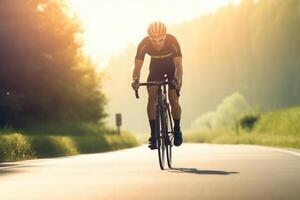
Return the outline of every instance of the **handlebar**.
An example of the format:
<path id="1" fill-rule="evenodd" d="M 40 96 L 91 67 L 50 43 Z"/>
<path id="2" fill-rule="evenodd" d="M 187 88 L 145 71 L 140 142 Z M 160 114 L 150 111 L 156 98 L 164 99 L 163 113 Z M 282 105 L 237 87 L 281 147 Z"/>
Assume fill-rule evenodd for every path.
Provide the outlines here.
<path id="1" fill-rule="evenodd" d="M 137 88 L 140 88 L 138 87 L 141 86 L 153 86 L 155 85 L 159 87 L 163 85 L 166 85 L 172 82 L 168 81 L 163 81 L 155 82 L 157 81 L 153 81 L 149 82 L 139 83 Z M 137 90 L 136 88 L 135 93 L 136 98 L 140 98 L 139 97 L 138 89 Z M 178 89 L 176 89 L 176 93 L 178 97 L 180 97 L 180 93 Z"/>

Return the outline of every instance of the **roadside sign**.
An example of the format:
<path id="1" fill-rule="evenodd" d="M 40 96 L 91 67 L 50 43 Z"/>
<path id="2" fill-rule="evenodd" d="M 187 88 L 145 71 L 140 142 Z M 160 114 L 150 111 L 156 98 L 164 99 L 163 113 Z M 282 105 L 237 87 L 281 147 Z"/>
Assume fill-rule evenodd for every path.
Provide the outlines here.
<path id="1" fill-rule="evenodd" d="M 122 124 L 122 117 L 121 113 L 117 113 L 116 116 L 116 126 L 121 126 Z"/>

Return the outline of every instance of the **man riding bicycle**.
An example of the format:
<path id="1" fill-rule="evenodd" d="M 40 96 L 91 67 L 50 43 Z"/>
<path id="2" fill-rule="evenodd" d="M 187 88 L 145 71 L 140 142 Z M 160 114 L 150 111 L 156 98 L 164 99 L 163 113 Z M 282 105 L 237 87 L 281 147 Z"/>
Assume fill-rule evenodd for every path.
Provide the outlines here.
<path id="1" fill-rule="evenodd" d="M 152 22 L 147 29 L 148 36 L 141 41 L 138 46 L 135 58 L 135 66 L 133 72 L 133 80 L 132 87 L 135 91 L 138 87 L 140 76 L 140 71 L 142 67 L 144 59 L 146 53 L 151 56 L 151 60 L 149 68 L 149 74 L 146 82 L 153 81 L 161 81 L 165 79 L 164 75 L 166 74 L 168 79 L 173 82 L 169 86 L 168 95 L 171 107 L 171 111 L 174 122 L 174 145 L 179 147 L 182 143 L 182 134 L 180 127 L 181 108 L 179 102 L 179 97 L 177 96 L 176 89 L 180 91 L 182 84 L 182 76 L 183 72 L 182 67 L 182 55 L 179 43 L 178 43 L 176 38 L 172 35 L 167 33 L 167 27 L 161 22 Z M 149 148 L 156 149 L 157 147 L 155 136 L 156 101 L 158 86 L 147 86 L 148 96 L 147 112 L 151 130 L 151 136 L 149 139 Z"/>

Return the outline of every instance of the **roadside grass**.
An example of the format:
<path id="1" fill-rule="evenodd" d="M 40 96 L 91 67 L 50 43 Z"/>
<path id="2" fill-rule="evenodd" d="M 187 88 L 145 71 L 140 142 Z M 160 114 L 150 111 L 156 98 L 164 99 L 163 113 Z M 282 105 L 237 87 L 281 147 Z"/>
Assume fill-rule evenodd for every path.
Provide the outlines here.
<path id="1" fill-rule="evenodd" d="M 139 143 L 131 133 L 127 132 L 122 132 L 119 136 L 116 131 L 109 128 L 98 127 L 97 125 L 89 124 L 70 124 L 64 127 L 61 125 L 52 126 L 48 124 L 39 124 L 34 126 L 32 130 L 27 129 L 19 130 L 14 130 L 11 128 L 0 129 L 0 161 L 13 161 L 38 158 L 65 156 L 87 153 L 93 153 L 102 152 L 134 147 L 139 145 Z"/>
<path id="2" fill-rule="evenodd" d="M 77 150 L 75 143 L 72 138 L 73 137 L 65 136 L 29 136 L 32 149 L 35 153 L 37 158 L 49 157 L 53 157 L 69 155 L 74 155 L 79 153 Z"/>
<path id="3" fill-rule="evenodd" d="M 34 157 L 35 157 L 35 153 L 32 151 L 31 144 L 29 141 L 28 137 L 25 136 L 18 133 L 12 133 L 14 134 L 5 135 L 1 135 L 0 138 L 0 161 L 10 161 L 19 160 L 30 159 Z"/>
<path id="4" fill-rule="evenodd" d="M 90 134 L 83 136 L 74 136 L 73 139 L 75 142 L 77 148 L 80 153 L 92 153 L 108 151 L 134 147 L 139 145 L 138 141 L 136 139 L 133 135 L 128 132 L 122 132 L 121 135 L 113 134 Z"/>
<path id="5" fill-rule="evenodd" d="M 104 133 L 104 132 L 108 134 L 110 133 L 114 133 L 115 132 L 111 129 L 107 128 L 102 124 L 89 123 L 75 122 L 46 122 L 48 123 L 39 122 L 39 123 L 31 121 L 28 121 L 27 126 L 25 126 L 21 129 L 16 129 L 19 131 L 23 132 L 24 134 L 35 135 L 78 135 L 91 134 Z"/>
<path id="6" fill-rule="evenodd" d="M 110 146 L 110 150 L 125 149 L 123 148 L 133 147 L 137 146 L 139 144 L 134 136 L 128 132 L 123 132 L 121 136 L 119 135 L 104 135 L 104 136 L 106 140 Z"/>
<path id="7" fill-rule="evenodd" d="M 198 143 L 203 143 L 226 144 L 252 144 L 268 146 L 281 147 L 296 148 L 300 148 L 300 137 L 297 135 L 283 135 L 271 133 L 263 133 L 253 132 L 241 131 L 237 135 L 234 130 L 230 130 L 220 129 L 222 130 L 206 131 L 195 131 L 187 133 L 184 138 L 185 142 Z"/>
<path id="8" fill-rule="evenodd" d="M 283 147 L 292 148 L 296 148 L 300 149 L 300 107 L 292 107 L 294 108 L 283 109 L 265 113 L 261 114 L 251 129 L 241 129 L 239 134 L 232 128 L 223 128 L 207 130 L 198 130 L 190 131 L 185 134 L 185 142 L 204 143 L 229 144 L 253 144 L 269 146 Z"/>
<path id="9" fill-rule="evenodd" d="M 258 122 L 255 126 L 253 130 L 255 132 L 270 132 L 274 134 L 281 135 L 295 135 L 299 137 L 300 137 L 300 107 L 293 107 L 295 108 L 284 109 L 266 113 L 262 115 Z"/>

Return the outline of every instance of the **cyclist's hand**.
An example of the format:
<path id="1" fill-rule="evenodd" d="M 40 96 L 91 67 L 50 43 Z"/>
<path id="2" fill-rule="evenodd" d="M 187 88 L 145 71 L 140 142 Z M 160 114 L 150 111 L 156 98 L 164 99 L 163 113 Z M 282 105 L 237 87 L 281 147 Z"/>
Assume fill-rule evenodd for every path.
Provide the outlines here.
<path id="1" fill-rule="evenodd" d="M 182 84 L 182 83 L 181 79 L 178 79 L 175 77 L 172 82 L 172 84 L 176 87 L 174 88 L 178 91 L 180 91 Z"/>
<path id="2" fill-rule="evenodd" d="M 137 79 L 134 81 L 133 81 L 131 85 L 134 91 L 135 90 L 136 91 L 139 87 L 139 80 Z"/>

